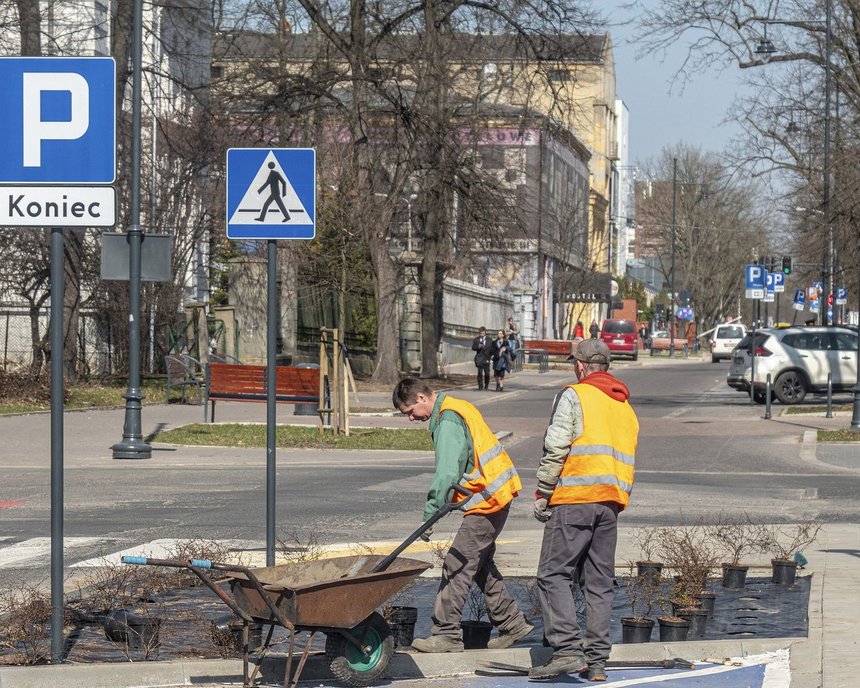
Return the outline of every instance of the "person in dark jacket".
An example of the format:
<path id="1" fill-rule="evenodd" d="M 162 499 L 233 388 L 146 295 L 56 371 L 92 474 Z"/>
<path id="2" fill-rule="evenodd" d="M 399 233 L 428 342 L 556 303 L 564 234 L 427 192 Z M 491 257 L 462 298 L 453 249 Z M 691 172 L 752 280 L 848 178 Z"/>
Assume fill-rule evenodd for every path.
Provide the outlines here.
<path id="1" fill-rule="evenodd" d="M 490 369 L 493 353 L 493 341 L 487 336 L 486 327 L 480 327 L 478 336 L 473 340 L 472 349 L 475 353 L 474 362 L 477 369 L 477 386 L 478 390 L 489 389 L 490 375 Z"/>
<path id="2" fill-rule="evenodd" d="M 496 385 L 495 390 L 501 392 L 504 388 L 504 382 L 505 374 L 511 370 L 512 366 L 512 359 L 510 349 L 510 341 L 506 339 L 503 331 L 499 330 L 493 345 L 493 352 L 492 356 L 494 375 Z"/>
<path id="3" fill-rule="evenodd" d="M 590 326 L 589 331 L 590 337 L 593 339 L 597 339 L 599 335 L 600 329 L 596 321 L 597 320 L 593 320 Z"/>

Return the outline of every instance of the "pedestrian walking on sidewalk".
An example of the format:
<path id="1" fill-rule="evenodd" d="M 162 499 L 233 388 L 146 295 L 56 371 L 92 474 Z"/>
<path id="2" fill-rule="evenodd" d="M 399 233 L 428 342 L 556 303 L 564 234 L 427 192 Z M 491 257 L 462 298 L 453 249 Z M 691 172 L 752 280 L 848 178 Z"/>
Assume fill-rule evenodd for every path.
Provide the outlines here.
<path id="1" fill-rule="evenodd" d="M 476 352 L 474 358 L 474 362 L 477 369 L 477 387 L 479 391 L 483 389 L 489 390 L 490 374 L 490 369 L 493 351 L 493 344 L 486 332 L 486 327 L 479 327 L 479 334 L 473 341 L 472 346 L 472 350 Z"/>
<path id="2" fill-rule="evenodd" d="M 592 322 L 589 328 L 589 334 L 592 339 L 597 339 L 599 335 L 600 328 L 596 320 L 592 320 Z"/>
<path id="3" fill-rule="evenodd" d="M 510 371 L 513 366 L 513 362 L 510 350 L 510 344 L 508 339 L 506 339 L 503 331 L 499 330 L 493 344 L 493 351 L 492 358 L 496 391 L 500 392 L 504 390 L 504 380 L 506 373 Z"/>
<path id="4" fill-rule="evenodd" d="M 546 638 L 554 653 L 547 663 L 531 668 L 530 678 L 549 678 L 566 673 L 586 672 L 590 681 L 606 680 L 605 667 L 611 648 L 609 631 L 613 592 L 618 513 L 627 506 L 633 483 L 639 424 L 635 413 L 629 403 L 629 391 L 626 385 L 607 372 L 611 358 L 608 346 L 601 340 L 587 339 L 579 342 L 572 356 L 578 384 L 566 385 L 555 398 L 549 425 L 544 436 L 544 453 L 537 472 L 538 487 L 535 495 L 534 516 L 545 525 L 537 576 L 537 582 Z M 572 586 L 580 584 L 580 571 L 583 575 L 587 614 L 584 638 L 577 622 Z"/>
<path id="5" fill-rule="evenodd" d="M 495 543 L 508 517 L 510 503 L 521 488 L 521 482 L 512 461 L 476 408 L 468 402 L 433 390 L 424 381 L 411 377 L 400 380 L 393 392 L 393 405 L 411 421 L 428 421 L 435 452 L 435 471 L 424 508 L 424 521 L 445 503 L 452 483 L 458 483 L 473 495 L 469 497 L 455 493 L 454 499 L 463 503 L 465 514 L 453 542 L 444 559 L 440 584 L 432 611 L 430 637 L 415 639 L 411 646 L 421 652 L 458 652 L 464 650 L 461 625 L 462 609 L 474 581 L 485 597 L 490 620 L 499 630 L 498 636 L 490 640 L 488 647 L 498 649 L 508 647 L 529 634 L 534 628 L 526 619 L 509 593 L 494 562 Z"/>

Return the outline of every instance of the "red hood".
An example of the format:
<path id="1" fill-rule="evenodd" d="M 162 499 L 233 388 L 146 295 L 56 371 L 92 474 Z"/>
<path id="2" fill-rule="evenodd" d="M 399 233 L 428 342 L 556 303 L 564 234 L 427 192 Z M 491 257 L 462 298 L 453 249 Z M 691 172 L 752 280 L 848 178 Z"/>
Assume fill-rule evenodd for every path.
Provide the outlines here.
<path id="1" fill-rule="evenodd" d="M 593 372 L 582 380 L 580 384 L 590 384 L 603 392 L 614 400 L 623 402 L 629 400 L 629 389 L 625 384 L 607 372 Z"/>

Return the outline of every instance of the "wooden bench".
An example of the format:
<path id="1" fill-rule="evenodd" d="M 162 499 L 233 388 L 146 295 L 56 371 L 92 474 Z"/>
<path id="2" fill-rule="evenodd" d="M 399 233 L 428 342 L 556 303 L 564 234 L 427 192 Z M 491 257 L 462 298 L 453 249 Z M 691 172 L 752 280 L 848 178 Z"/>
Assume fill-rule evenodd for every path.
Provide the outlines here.
<path id="1" fill-rule="evenodd" d="M 563 357 L 565 361 L 573 352 L 573 346 L 574 342 L 571 340 L 529 340 L 523 343 L 523 348 L 539 350 L 545 351 L 548 356 Z"/>
<path id="2" fill-rule="evenodd" d="M 195 386 L 197 393 L 197 404 L 201 403 L 201 398 L 204 382 L 204 377 L 202 367 L 199 361 L 186 354 L 177 354 L 173 355 L 166 355 L 164 359 L 167 376 L 166 389 L 166 403 L 171 403 L 171 389 L 179 389 L 181 393 L 179 403 L 187 403 L 187 388 Z"/>
<path id="3" fill-rule="evenodd" d="M 267 370 L 265 366 L 212 363 L 206 367 L 206 407 L 211 402 L 212 408 L 210 422 L 214 422 L 216 399 L 262 402 L 267 401 Z M 275 368 L 276 382 L 275 398 L 277 402 L 286 403 L 316 405 L 318 414 L 320 402 L 320 370 L 315 368 L 283 367 L 279 366 Z M 207 413 L 204 409 L 204 421 Z"/>
<path id="4" fill-rule="evenodd" d="M 669 352 L 673 341 L 667 337 L 665 338 L 653 338 L 651 342 L 650 355 L 653 356 L 658 355 L 664 351 Z M 688 342 L 683 338 L 679 337 L 674 339 L 674 350 L 681 353 L 683 358 L 687 358 L 688 354 Z"/>

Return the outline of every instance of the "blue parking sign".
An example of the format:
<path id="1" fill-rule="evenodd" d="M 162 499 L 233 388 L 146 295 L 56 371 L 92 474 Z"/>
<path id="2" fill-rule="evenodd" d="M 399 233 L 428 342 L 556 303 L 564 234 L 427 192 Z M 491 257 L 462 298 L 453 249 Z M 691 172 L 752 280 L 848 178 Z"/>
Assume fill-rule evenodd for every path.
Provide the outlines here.
<path id="1" fill-rule="evenodd" d="M 97 58 L 36 57 L 18 58 L 2 57 L 0 61 L 0 93 L 3 105 L 0 109 L 0 131 L 4 137 L 3 153 L 0 157 L 0 183 L 15 184 L 112 184 L 115 177 L 116 144 L 115 139 L 115 62 L 111 57 Z"/>
<path id="2" fill-rule="evenodd" d="M 315 211 L 316 189 L 315 150 L 304 148 L 236 148 L 227 150 L 227 201 L 226 205 L 227 235 L 229 239 L 312 239 L 315 235 Z"/>
<path id="3" fill-rule="evenodd" d="M 756 264 L 747 264 L 745 267 L 745 296 L 749 299 L 760 299 L 764 298 L 766 289 L 766 271 L 764 266 Z"/>

